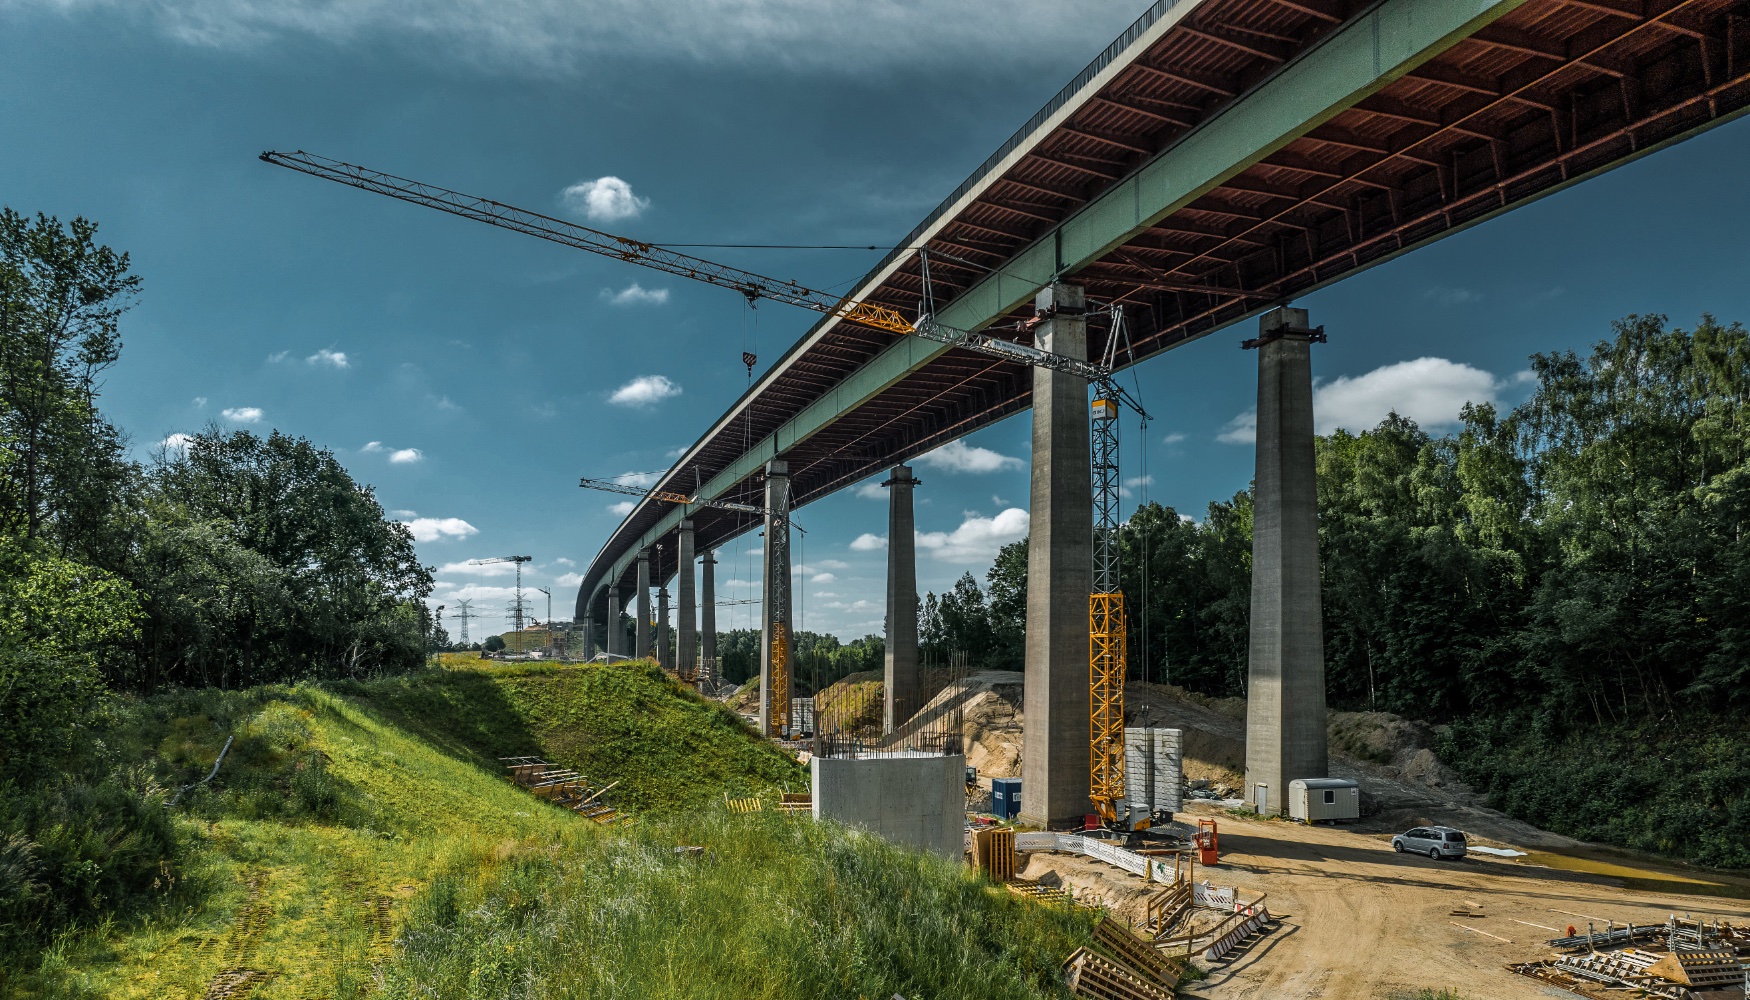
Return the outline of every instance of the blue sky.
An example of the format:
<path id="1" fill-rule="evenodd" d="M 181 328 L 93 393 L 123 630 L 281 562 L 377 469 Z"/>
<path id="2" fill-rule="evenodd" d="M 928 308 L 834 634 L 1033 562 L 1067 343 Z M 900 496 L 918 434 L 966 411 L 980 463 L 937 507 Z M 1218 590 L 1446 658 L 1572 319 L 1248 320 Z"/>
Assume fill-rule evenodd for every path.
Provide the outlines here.
<path id="1" fill-rule="evenodd" d="M 898 239 L 1141 10 L 1140 2 L 971 4 L 949 0 L 705 0 L 685 5 L 616 0 L 436 0 L 423 4 L 351 0 L 0 0 L 0 201 L 18 210 L 97 219 L 104 241 L 129 252 L 146 285 L 101 402 L 143 459 L 166 438 L 211 424 L 301 434 L 327 447 L 416 529 L 423 559 L 440 570 L 436 604 L 467 597 L 496 617 L 511 583 L 466 561 L 514 552 L 535 557 L 524 580 L 553 589 L 555 611 L 568 613 L 578 573 L 617 522 L 613 497 L 579 490 L 576 478 L 660 470 L 744 389 L 743 348 L 773 360 L 815 317 L 768 303 L 752 315 L 737 296 L 305 177 L 257 162 L 260 150 L 302 148 L 657 241 L 886 244 Z M 1750 124 L 1736 123 L 1300 300 L 1332 338 L 1315 353 L 1320 428 L 1370 426 L 1394 406 L 1442 431 L 1466 398 L 1518 402 L 1529 353 L 1587 347 L 1629 312 L 1748 319 Z M 1135 374 L 1156 421 L 1145 439 L 1127 425 L 1125 476 L 1152 478 L 1134 491 L 1192 514 L 1246 486 L 1253 463 L 1245 428 L 1256 376 L 1237 327 L 1145 363 Z M 1021 415 L 917 464 L 920 584 L 941 591 L 1026 529 L 1028 419 Z M 800 511 L 801 627 L 853 636 L 881 629 L 884 493 L 865 484 Z M 869 252 L 710 251 L 729 263 L 837 290 L 873 263 Z M 720 552 L 724 597 L 749 597 L 757 568 L 748 539 Z M 751 625 L 751 610 L 722 608 L 719 627 Z"/>

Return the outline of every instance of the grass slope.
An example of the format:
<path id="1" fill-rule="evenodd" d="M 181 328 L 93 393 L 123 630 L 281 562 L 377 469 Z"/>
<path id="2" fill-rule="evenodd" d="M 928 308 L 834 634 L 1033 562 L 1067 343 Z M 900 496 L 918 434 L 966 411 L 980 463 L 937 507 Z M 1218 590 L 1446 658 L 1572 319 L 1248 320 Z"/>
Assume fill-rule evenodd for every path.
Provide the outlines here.
<path id="1" fill-rule="evenodd" d="M 855 1000 L 859 998 L 1032 998 L 1065 996 L 1058 964 L 1092 932 L 1092 913 L 1023 899 L 977 878 L 962 866 L 832 825 L 761 815 L 715 815 L 643 824 L 559 854 L 530 852 L 472 876 L 445 877 L 416 906 L 395 960 L 382 971 L 386 997 L 536 997 L 779 1000 Z M 697 858 L 675 851 L 679 844 L 705 847 Z"/>
<path id="2" fill-rule="evenodd" d="M 205 776 L 228 733 L 237 737 L 216 781 L 189 794 L 175 812 L 182 864 L 166 868 L 160 895 L 110 922 L 66 934 L 23 966 L 0 974 L 0 994 L 33 997 L 249 996 L 258 1000 L 392 996 L 743 996 L 817 998 L 835 996 L 1062 997 L 1055 964 L 1087 936 L 1088 917 L 1011 898 L 956 866 L 829 825 L 700 809 L 723 796 L 800 783 L 801 770 L 722 709 L 680 688 L 645 664 L 443 670 L 371 682 L 166 694 L 129 705 L 104 742 L 166 788 Z M 601 829 L 504 782 L 497 757 L 540 752 L 622 786 L 616 802 L 640 816 L 633 828 Z M 679 843 L 708 846 L 697 862 L 674 854 Z"/>

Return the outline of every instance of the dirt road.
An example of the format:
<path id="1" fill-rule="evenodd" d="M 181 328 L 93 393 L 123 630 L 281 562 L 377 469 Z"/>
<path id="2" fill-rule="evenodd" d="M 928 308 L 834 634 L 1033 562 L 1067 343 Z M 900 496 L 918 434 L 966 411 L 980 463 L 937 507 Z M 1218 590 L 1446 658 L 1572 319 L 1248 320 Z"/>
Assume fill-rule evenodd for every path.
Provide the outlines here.
<path id="1" fill-rule="evenodd" d="M 1715 915 L 1734 920 L 1750 919 L 1750 905 L 1741 900 L 1688 894 L 1697 887 L 1671 872 L 1641 870 L 1638 874 L 1671 891 L 1623 888 L 1619 879 L 1479 856 L 1455 863 L 1393 853 L 1387 836 L 1338 827 L 1306 827 L 1279 821 L 1247 820 L 1209 811 L 1220 823 L 1222 865 L 1198 871 L 1198 879 L 1237 887 L 1243 900 L 1266 894 L 1271 912 L 1284 915 L 1280 927 L 1230 964 L 1217 963 L 1207 980 L 1186 989 L 1186 995 L 1213 998 L 1387 998 L 1425 988 L 1454 989 L 1466 1000 L 1514 1000 L 1547 995 L 1538 984 L 1507 972 L 1505 964 L 1548 956 L 1545 941 L 1572 924 L 1584 931 L 1589 918 L 1602 929 L 1606 921 L 1661 924 L 1670 912 Z M 1106 898 L 1122 916 L 1137 918 L 1146 891 L 1139 879 L 1091 860 L 1063 855 L 1034 855 L 1026 875 L 1035 878 L 1052 870 L 1071 887 L 1087 889 Z M 1484 913 L 1483 917 L 1451 916 L 1453 910 Z"/>

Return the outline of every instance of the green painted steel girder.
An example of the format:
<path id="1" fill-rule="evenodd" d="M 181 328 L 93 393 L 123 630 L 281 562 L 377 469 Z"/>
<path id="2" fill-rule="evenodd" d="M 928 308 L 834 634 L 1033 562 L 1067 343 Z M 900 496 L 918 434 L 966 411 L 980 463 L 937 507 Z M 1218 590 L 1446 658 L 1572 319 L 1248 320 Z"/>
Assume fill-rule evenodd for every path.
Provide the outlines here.
<path id="1" fill-rule="evenodd" d="M 1389 0 L 1337 29 L 1256 87 L 1103 193 L 942 309 L 937 318 L 945 326 L 980 331 L 1032 297 L 1041 288 L 1092 263 L 1183 207 L 1521 5 L 1525 0 Z M 880 394 L 951 348 L 915 337 L 902 337 L 702 485 L 700 494 L 715 499 L 798 444 Z M 692 512 L 678 507 L 642 535 L 637 545 L 617 559 L 605 579 L 590 581 L 591 594 L 624 575 L 639 550 L 656 544 Z"/>

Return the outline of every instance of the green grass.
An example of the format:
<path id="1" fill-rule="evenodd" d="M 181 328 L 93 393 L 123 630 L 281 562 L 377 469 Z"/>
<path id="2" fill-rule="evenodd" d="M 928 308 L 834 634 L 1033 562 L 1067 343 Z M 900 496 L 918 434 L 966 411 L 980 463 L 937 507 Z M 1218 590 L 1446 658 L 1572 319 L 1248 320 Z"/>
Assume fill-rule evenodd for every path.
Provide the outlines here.
<path id="1" fill-rule="evenodd" d="M 130 703 L 96 741 L 86 770 L 161 811 L 166 790 L 205 776 L 229 734 L 237 738 L 214 783 L 195 789 L 162 823 L 177 844 L 170 857 L 132 860 L 137 885 L 54 936 L 0 957 L 0 997 L 201 997 L 228 977 L 255 976 L 248 995 L 257 1000 L 391 996 L 891 997 L 1062 997 L 1056 965 L 1088 936 L 1090 914 L 1051 909 L 986 885 L 959 866 L 829 825 L 765 815 L 729 817 L 720 798 L 801 785 L 803 771 L 720 706 L 702 701 L 645 663 L 606 666 L 504 665 L 326 685 L 173 693 Z M 612 798 L 639 818 L 633 827 L 601 828 L 506 783 L 497 757 L 539 753 L 620 785 Z M 677 844 L 705 845 L 701 860 L 675 857 Z"/>
<path id="2" fill-rule="evenodd" d="M 395 959 L 383 971 L 386 997 L 623 997 L 786 1000 L 845 998 L 1028 998 L 1065 996 L 1058 965 L 1092 930 L 1091 912 L 1027 901 L 977 878 L 961 865 L 829 825 L 762 814 L 735 817 L 719 813 L 640 825 L 626 833 L 583 843 L 564 853 L 529 852 L 469 876 L 446 876 L 417 904 Z M 706 848 L 697 859 L 674 852 L 680 844 Z"/>

